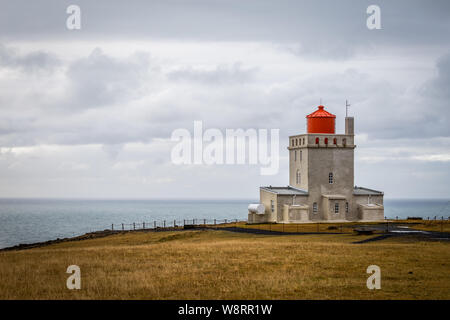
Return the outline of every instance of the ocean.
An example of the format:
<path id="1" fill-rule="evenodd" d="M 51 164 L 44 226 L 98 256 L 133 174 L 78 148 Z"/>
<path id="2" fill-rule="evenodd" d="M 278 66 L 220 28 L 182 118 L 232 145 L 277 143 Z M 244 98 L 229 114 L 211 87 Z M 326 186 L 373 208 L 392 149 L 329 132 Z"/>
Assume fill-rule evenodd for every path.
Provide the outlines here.
<path id="1" fill-rule="evenodd" d="M 126 229 L 132 228 L 132 223 L 141 223 L 135 227 L 142 226 L 143 221 L 150 227 L 156 220 L 158 226 L 162 226 L 164 219 L 168 225 L 173 225 L 174 220 L 181 224 L 185 219 L 207 219 L 210 223 L 213 219 L 246 220 L 248 204 L 258 202 L 257 200 L 79 200 L 33 199 L 0 199 L 0 248 L 8 247 L 22 243 L 31 243 L 60 238 L 71 237 L 89 232 L 110 229 L 113 223 L 115 229 L 121 229 L 123 222 Z M 450 217 L 450 200 L 419 200 L 385 199 L 385 215 L 389 218 L 406 218 L 410 216 L 415 216 L 432 219 L 436 216 L 446 218 Z"/>

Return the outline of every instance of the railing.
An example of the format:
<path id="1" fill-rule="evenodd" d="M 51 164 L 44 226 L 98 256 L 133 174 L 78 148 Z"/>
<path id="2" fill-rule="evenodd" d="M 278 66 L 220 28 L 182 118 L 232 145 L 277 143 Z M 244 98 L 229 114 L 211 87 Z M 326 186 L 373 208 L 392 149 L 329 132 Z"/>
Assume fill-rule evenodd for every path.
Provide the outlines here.
<path id="1" fill-rule="evenodd" d="M 217 226 L 237 226 L 237 224 L 244 224 L 247 222 L 244 220 L 232 219 L 188 219 L 178 220 L 156 220 L 148 222 L 144 221 L 140 222 L 127 223 L 111 224 L 111 230 L 116 231 L 120 231 L 143 230 L 152 229 L 156 230 L 161 229 L 173 229 L 189 227 L 203 227 L 208 226 L 212 227 Z"/>

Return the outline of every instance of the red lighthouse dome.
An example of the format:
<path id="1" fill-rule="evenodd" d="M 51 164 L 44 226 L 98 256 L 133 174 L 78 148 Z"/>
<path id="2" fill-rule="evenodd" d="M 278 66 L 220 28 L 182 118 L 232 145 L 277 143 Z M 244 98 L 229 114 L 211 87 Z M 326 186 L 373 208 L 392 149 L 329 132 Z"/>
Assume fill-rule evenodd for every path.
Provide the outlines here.
<path id="1" fill-rule="evenodd" d="M 314 133 L 335 134 L 335 120 L 336 116 L 324 110 L 324 106 L 320 105 L 316 111 L 306 116 L 307 120 L 307 133 Z"/>

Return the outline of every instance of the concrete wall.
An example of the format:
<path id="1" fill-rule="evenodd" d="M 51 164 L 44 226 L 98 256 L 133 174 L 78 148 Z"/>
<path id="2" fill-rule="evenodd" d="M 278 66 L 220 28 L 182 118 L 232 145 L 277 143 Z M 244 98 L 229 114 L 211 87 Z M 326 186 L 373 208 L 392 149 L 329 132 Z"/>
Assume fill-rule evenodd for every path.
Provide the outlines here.
<path id="1" fill-rule="evenodd" d="M 384 220 L 384 214 L 383 195 L 355 195 L 354 198 L 355 206 L 357 210 L 357 220 Z M 364 206 L 368 204 L 375 204 L 379 206 L 374 207 L 370 207 Z"/>
<path id="2" fill-rule="evenodd" d="M 304 222 L 309 221 L 309 208 L 306 206 L 291 205 L 285 204 L 283 207 L 283 222 Z"/>
<path id="3" fill-rule="evenodd" d="M 277 194 L 270 192 L 267 191 L 263 189 L 260 189 L 260 202 L 265 206 L 265 210 L 266 218 L 270 221 L 276 222 L 277 212 Z M 274 202 L 274 207 L 275 211 L 273 213 L 271 210 L 271 200 L 275 201 Z"/>
<path id="4" fill-rule="evenodd" d="M 307 190 L 308 186 L 308 168 L 307 164 L 308 154 L 308 148 L 304 147 L 295 148 L 290 150 L 290 156 L 289 179 L 289 185 L 303 190 Z M 297 184 L 297 171 L 301 172 L 300 173 L 300 180 Z M 295 160 L 295 151 L 297 154 L 297 160 Z"/>
<path id="5" fill-rule="evenodd" d="M 346 220 L 347 218 L 346 207 L 346 202 L 351 202 L 346 199 L 335 199 L 323 197 L 323 201 L 322 202 L 323 204 L 324 216 L 326 220 Z M 335 206 L 337 202 L 339 205 L 339 212 L 335 214 Z"/>
<path id="6" fill-rule="evenodd" d="M 249 212 L 248 215 L 248 223 L 265 223 L 270 221 L 270 215 L 268 214 L 258 214 L 251 212 Z"/>
<path id="7" fill-rule="evenodd" d="M 366 204 L 370 203 L 383 205 L 383 195 L 354 195 L 355 203 L 358 204 Z"/>
<path id="8" fill-rule="evenodd" d="M 320 147 L 310 148 L 308 154 L 308 179 L 309 183 L 308 187 L 308 191 L 310 195 L 309 203 L 311 210 L 311 220 L 320 220 L 327 219 L 329 210 L 323 200 L 321 195 L 343 195 L 349 203 L 350 208 L 354 208 L 352 203 L 353 199 L 354 181 L 354 146 L 340 147 L 323 147 L 319 146 Z M 319 214 L 314 215 L 312 211 L 314 201 L 319 204 Z M 358 214 L 351 209 L 346 217 L 350 219 Z M 329 184 L 329 173 L 333 172 L 333 183 Z"/>
<path id="9" fill-rule="evenodd" d="M 384 218 L 384 206 L 380 205 L 374 205 L 371 207 L 367 205 L 358 205 L 358 210 L 359 218 L 360 220 L 371 221 L 376 221 L 383 220 Z"/>

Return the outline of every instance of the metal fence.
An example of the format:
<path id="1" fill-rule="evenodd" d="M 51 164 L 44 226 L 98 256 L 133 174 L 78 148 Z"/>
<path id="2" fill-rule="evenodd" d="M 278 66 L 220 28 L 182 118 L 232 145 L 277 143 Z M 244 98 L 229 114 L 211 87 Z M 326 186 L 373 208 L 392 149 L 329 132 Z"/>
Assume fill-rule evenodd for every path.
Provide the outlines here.
<path id="1" fill-rule="evenodd" d="M 247 222 L 244 220 L 232 219 L 188 219 L 178 220 L 157 220 L 146 222 L 147 221 L 139 222 L 127 223 L 111 224 L 111 230 L 116 231 L 146 230 L 149 229 L 175 229 L 180 228 L 184 229 L 188 227 L 203 227 L 208 226 L 212 227 L 217 226 L 236 226 L 239 224 L 244 224 Z"/>

